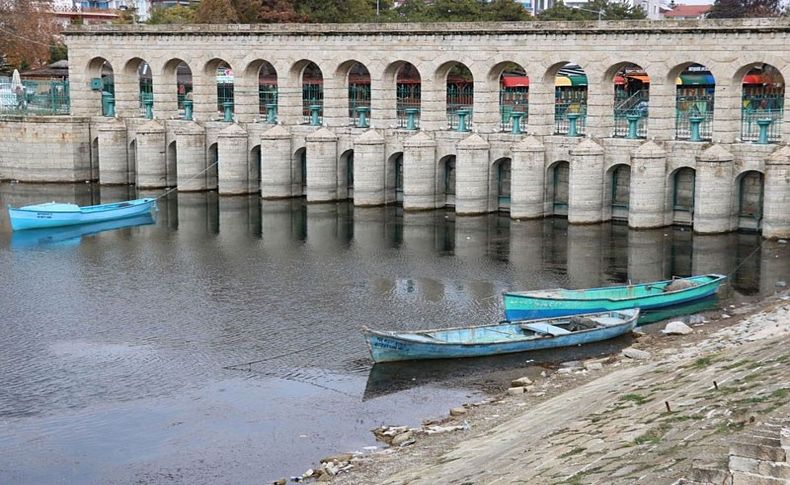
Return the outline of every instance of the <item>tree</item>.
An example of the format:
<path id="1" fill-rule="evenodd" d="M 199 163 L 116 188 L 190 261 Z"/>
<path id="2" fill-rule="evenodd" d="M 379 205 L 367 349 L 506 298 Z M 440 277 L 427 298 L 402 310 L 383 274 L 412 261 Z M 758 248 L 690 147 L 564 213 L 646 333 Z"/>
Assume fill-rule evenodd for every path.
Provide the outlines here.
<path id="1" fill-rule="evenodd" d="M 152 24 L 184 24 L 195 23 L 196 11 L 195 7 L 179 5 L 167 8 L 154 8 L 147 23 Z"/>
<path id="2" fill-rule="evenodd" d="M 257 14 L 256 21 L 263 23 L 276 23 L 299 22 L 303 22 L 307 20 L 305 16 L 296 12 L 293 1 L 289 0 L 262 0 Z"/>
<path id="3" fill-rule="evenodd" d="M 296 11 L 307 18 L 310 22 L 331 23 L 354 22 L 362 22 L 371 20 L 375 17 L 376 9 L 376 0 L 295 0 Z"/>
<path id="4" fill-rule="evenodd" d="M 197 9 L 194 20 L 196 23 L 211 24 L 217 24 L 238 23 L 238 15 L 230 1 L 231 0 L 202 0 Z"/>
<path id="5" fill-rule="evenodd" d="M 716 0 L 706 18 L 714 18 L 777 17 L 783 14 L 783 9 L 781 0 Z"/>
<path id="6" fill-rule="evenodd" d="M 640 19 L 646 18 L 645 12 L 639 7 L 635 7 L 623 2 L 607 0 L 593 0 L 585 5 L 584 10 L 579 9 L 566 6 L 563 2 L 559 1 L 552 7 L 541 12 L 538 16 L 539 20 L 573 21 L 590 20 L 596 20 L 600 17 L 603 20 L 617 20 Z"/>
<path id="7" fill-rule="evenodd" d="M 532 16 L 521 4 L 511 0 L 494 0 L 484 6 L 485 12 L 485 20 L 492 21 L 521 21 L 532 20 Z"/>
<path id="8" fill-rule="evenodd" d="M 60 29 L 54 18 L 46 12 L 51 7 L 48 3 L 35 0 L 0 0 L 0 55 L 11 68 L 23 69 L 42 66 L 50 59 L 50 47 L 55 44 L 55 39 Z"/>

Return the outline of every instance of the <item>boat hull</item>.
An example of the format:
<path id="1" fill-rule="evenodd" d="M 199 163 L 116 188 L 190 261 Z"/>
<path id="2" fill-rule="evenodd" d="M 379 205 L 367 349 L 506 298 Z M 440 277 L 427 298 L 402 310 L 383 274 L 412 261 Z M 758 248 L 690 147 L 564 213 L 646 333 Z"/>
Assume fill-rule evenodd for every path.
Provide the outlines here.
<path id="1" fill-rule="evenodd" d="M 488 356 L 581 345 L 615 338 L 629 332 L 635 328 L 638 316 L 638 311 L 634 317 L 620 324 L 582 332 L 575 332 L 551 337 L 525 340 L 477 343 L 435 343 L 414 341 L 381 332 L 366 330 L 365 335 L 373 361 L 377 363 L 410 360 L 460 358 Z"/>
<path id="2" fill-rule="evenodd" d="M 726 278 L 721 275 L 709 275 L 710 280 L 690 288 L 667 293 L 659 293 L 629 298 L 591 298 L 560 299 L 542 298 L 510 293 L 504 293 L 503 298 L 505 310 L 505 319 L 510 320 L 549 318 L 563 316 L 638 308 L 642 310 L 652 310 L 684 304 L 709 297 L 716 293 L 721 283 Z M 659 285 L 669 282 L 658 282 L 647 285 L 636 285 L 643 287 L 651 285 Z M 626 287 L 611 287 L 615 288 L 628 288 Z"/>
<path id="3" fill-rule="evenodd" d="M 133 217 L 150 213 L 156 206 L 156 199 L 140 199 L 131 201 L 103 206 L 94 206 L 71 211 L 60 211 L 39 209 L 13 208 L 7 209 L 13 231 L 59 227 L 102 222 Z"/>

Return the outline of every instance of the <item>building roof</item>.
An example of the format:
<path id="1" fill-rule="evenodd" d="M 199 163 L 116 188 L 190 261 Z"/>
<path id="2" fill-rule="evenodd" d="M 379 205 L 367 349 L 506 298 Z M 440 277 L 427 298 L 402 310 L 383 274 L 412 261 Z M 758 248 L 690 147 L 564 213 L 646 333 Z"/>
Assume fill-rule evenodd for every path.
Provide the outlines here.
<path id="1" fill-rule="evenodd" d="M 695 5 L 677 4 L 673 9 L 663 14 L 666 18 L 698 18 L 703 16 L 709 12 L 713 5 Z"/>

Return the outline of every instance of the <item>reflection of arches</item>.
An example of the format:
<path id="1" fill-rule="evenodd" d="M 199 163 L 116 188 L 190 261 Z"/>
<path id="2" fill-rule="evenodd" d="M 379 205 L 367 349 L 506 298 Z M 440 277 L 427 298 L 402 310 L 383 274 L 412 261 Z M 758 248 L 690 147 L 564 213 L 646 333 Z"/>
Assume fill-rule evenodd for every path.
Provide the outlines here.
<path id="1" fill-rule="evenodd" d="M 744 229 L 759 230 L 761 225 L 763 211 L 764 177 L 762 173 L 758 171 L 747 171 L 740 174 L 736 179 L 738 228 Z"/>
<path id="2" fill-rule="evenodd" d="M 249 190 L 253 193 L 260 192 L 261 188 L 261 182 L 260 178 L 261 170 L 261 145 L 256 145 L 250 150 L 249 159 L 249 172 L 248 176 Z"/>
<path id="3" fill-rule="evenodd" d="M 604 76 L 604 82 L 611 82 L 614 88 L 613 108 L 614 124 L 614 137 L 628 137 L 632 135 L 638 138 L 646 138 L 647 134 L 650 78 L 641 66 L 630 62 L 621 62 L 609 67 Z M 635 122 L 635 133 L 629 134 L 629 126 L 631 122 Z"/>
<path id="4" fill-rule="evenodd" d="M 186 114 L 184 108 L 184 101 L 192 98 L 193 87 L 192 72 L 190 67 L 183 60 L 175 58 L 166 62 L 163 69 L 163 81 L 164 85 L 171 86 L 175 85 L 177 107 L 180 119 L 184 119 Z"/>
<path id="5" fill-rule="evenodd" d="M 609 178 L 612 219 L 627 220 L 630 198 L 630 179 L 631 171 L 630 166 L 623 164 L 612 166 L 609 172 Z"/>
<path id="6" fill-rule="evenodd" d="M 565 63 L 550 69 L 555 71 L 554 79 L 555 93 L 555 134 L 584 135 L 586 130 L 586 125 L 588 81 L 585 71 L 581 66 L 571 63 Z"/>
<path id="7" fill-rule="evenodd" d="M 673 223 L 690 224 L 693 222 L 694 203 L 695 195 L 695 170 L 688 167 L 683 167 L 673 172 L 670 176 L 672 191 L 672 207 L 674 212 Z"/>
<path id="8" fill-rule="evenodd" d="M 511 195 L 511 158 L 502 158 L 494 162 L 492 166 L 493 171 L 492 176 L 492 192 L 496 194 L 496 202 L 494 206 L 496 210 L 507 211 L 510 209 Z"/>
<path id="9" fill-rule="evenodd" d="M 568 161 L 558 161 L 547 169 L 547 187 L 549 194 L 549 199 L 552 205 L 552 213 L 555 215 L 562 215 L 567 216 L 568 208 L 569 181 L 570 165 Z"/>
<path id="10" fill-rule="evenodd" d="M 763 143 L 776 143 L 781 142 L 785 88 L 784 78 L 779 70 L 771 65 L 763 63 L 753 63 L 739 69 L 736 73 L 733 85 L 741 84 L 742 92 L 740 108 L 742 124 L 741 137 L 742 141 L 759 141 Z M 768 122 L 765 128 L 765 140 L 760 139 L 760 124 Z"/>
<path id="11" fill-rule="evenodd" d="M 209 146 L 208 153 L 208 159 L 207 161 L 209 168 L 206 175 L 207 181 L 207 190 L 216 190 L 218 187 L 218 167 L 219 163 L 218 156 L 218 143 L 215 142 Z"/>
<path id="12" fill-rule="evenodd" d="M 252 62 L 248 65 L 245 71 L 245 77 L 257 77 L 259 113 L 265 120 L 276 121 L 276 117 L 278 100 L 278 79 L 276 70 L 272 64 L 264 60 L 259 59 Z"/>
<path id="13" fill-rule="evenodd" d="M 231 65 L 227 62 L 221 59 L 215 58 L 207 63 L 204 70 L 207 77 L 215 79 L 217 98 L 217 110 L 219 114 L 224 114 L 226 107 L 229 107 L 231 112 L 235 112 L 234 99 L 234 75 Z"/>
<path id="14" fill-rule="evenodd" d="M 343 177 L 343 184 L 346 188 L 347 198 L 353 198 L 354 172 L 354 150 L 347 150 L 339 157 L 338 172 L 339 177 Z M 338 194 L 343 198 L 342 193 Z"/>
<path id="15" fill-rule="evenodd" d="M 398 61 L 389 65 L 385 71 L 385 82 L 394 82 L 396 91 L 396 113 L 398 121 L 398 127 L 404 128 L 409 126 L 409 112 L 411 112 L 414 122 L 413 128 L 419 128 L 420 113 L 421 107 L 421 76 L 418 70 L 413 64 L 403 61 Z"/>
<path id="16" fill-rule="evenodd" d="M 97 105 L 100 109 L 96 109 L 104 116 L 114 116 L 114 71 L 112 65 L 105 59 L 101 57 L 95 57 L 88 64 L 88 72 L 92 83 L 91 88 L 99 93 Z M 93 85 L 94 79 L 99 84 Z"/>
<path id="17" fill-rule="evenodd" d="M 461 117 L 465 116 L 467 127 L 471 126 L 473 120 L 474 108 L 474 80 L 471 72 L 467 66 L 462 63 L 456 61 L 452 61 L 444 64 L 437 69 L 435 79 L 440 80 L 444 79 L 446 87 L 446 110 L 448 125 L 451 128 L 458 128 Z"/>
<path id="18" fill-rule="evenodd" d="M 519 124 L 520 131 L 526 131 L 528 117 L 529 81 L 526 71 L 521 65 L 511 62 L 502 62 L 493 67 L 489 74 L 489 84 L 496 82 L 498 87 L 501 129 L 509 132 L 513 127 L 513 113 L 520 114 Z"/>
<path id="19" fill-rule="evenodd" d="M 177 185 L 177 146 L 176 141 L 171 141 L 167 147 L 166 158 L 166 182 L 167 186 L 172 187 Z"/>
<path id="20" fill-rule="evenodd" d="M 306 148 L 303 147 L 297 150 L 294 154 L 294 160 L 295 160 L 293 176 L 294 186 L 299 196 L 303 196 L 306 195 L 307 181 L 307 161 Z"/>
<path id="21" fill-rule="evenodd" d="M 440 206 L 455 206 L 456 180 L 456 175 L 455 170 L 456 158 L 454 154 L 441 158 L 438 165 L 439 176 L 437 179 L 439 183 L 439 201 L 444 203 Z"/>
<path id="22" fill-rule="evenodd" d="M 715 80 L 709 69 L 700 64 L 692 63 L 684 63 L 671 69 L 669 83 L 676 83 L 676 139 L 696 141 L 710 140 L 712 136 L 713 119 L 715 95 Z"/>

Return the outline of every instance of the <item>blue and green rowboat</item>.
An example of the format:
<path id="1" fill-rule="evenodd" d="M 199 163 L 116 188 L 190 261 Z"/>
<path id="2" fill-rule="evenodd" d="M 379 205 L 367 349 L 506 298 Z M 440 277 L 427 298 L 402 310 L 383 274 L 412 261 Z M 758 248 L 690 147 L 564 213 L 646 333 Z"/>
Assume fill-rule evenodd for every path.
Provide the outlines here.
<path id="1" fill-rule="evenodd" d="M 513 322 L 502 322 L 490 325 L 458 327 L 410 332 L 363 330 L 373 360 L 377 363 L 406 360 L 476 357 L 580 345 L 614 338 L 631 331 L 635 327 L 639 313 L 638 308 L 620 311 Z"/>
<path id="2" fill-rule="evenodd" d="M 726 277 L 717 273 L 642 284 L 571 290 L 572 289 L 558 289 L 516 292 L 506 292 L 503 296 L 506 320 L 518 320 L 555 317 L 559 316 L 637 308 L 644 310 L 662 308 L 685 303 L 708 297 L 716 292 Z"/>

